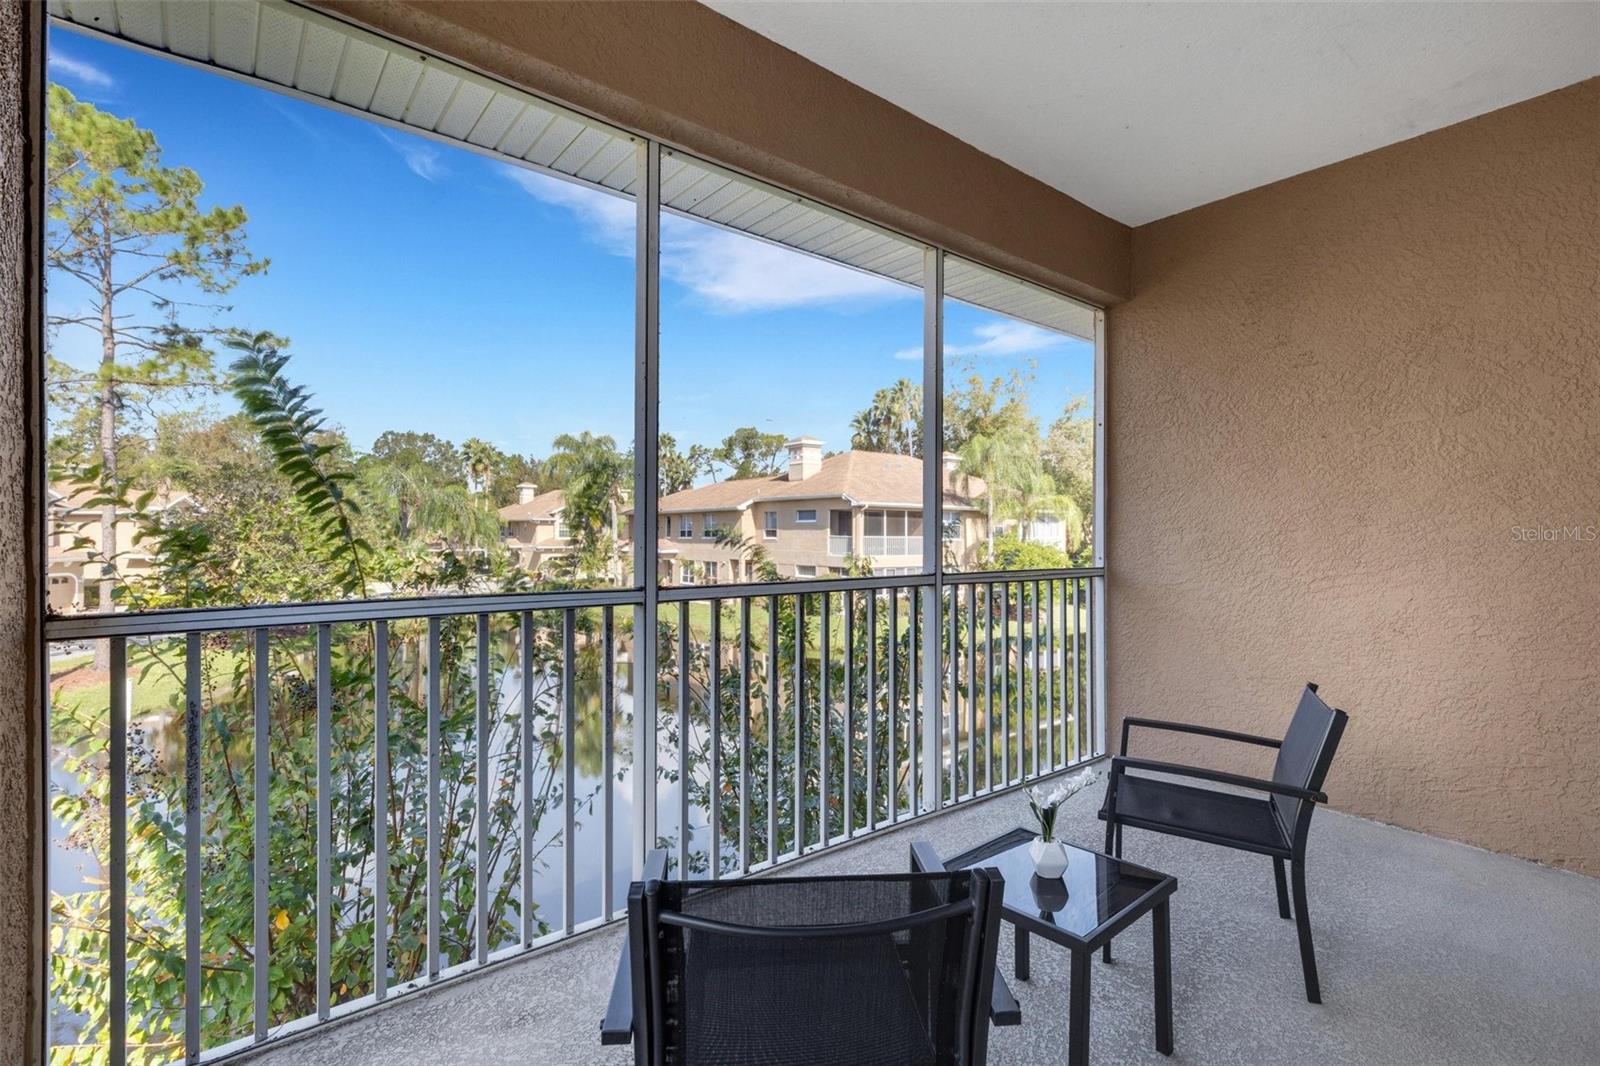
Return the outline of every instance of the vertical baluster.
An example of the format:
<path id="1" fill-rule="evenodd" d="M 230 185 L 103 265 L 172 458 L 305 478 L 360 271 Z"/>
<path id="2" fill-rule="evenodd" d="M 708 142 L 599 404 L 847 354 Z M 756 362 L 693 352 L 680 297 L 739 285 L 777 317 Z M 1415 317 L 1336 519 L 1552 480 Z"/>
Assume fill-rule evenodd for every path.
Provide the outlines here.
<path id="1" fill-rule="evenodd" d="M 1026 643 L 1024 601 L 1024 584 L 1019 582 L 1015 584 L 1015 631 L 1016 643 L 1015 656 L 1017 668 L 1015 691 L 1015 705 L 1016 779 L 1019 783 L 1027 778 L 1026 754 L 1026 722 L 1025 703 L 1026 681 Z"/>
<path id="2" fill-rule="evenodd" d="M 197 1061 L 201 1052 L 202 977 L 201 964 L 202 889 L 201 848 L 202 824 L 201 796 L 202 634 L 197 632 L 186 635 L 185 781 L 184 798 L 185 833 L 185 1056 L 190 1061 Z"/>
<path id="3" fill-rule="evenodd" d="M 317 723 L 316 758 L 316 846 L 317 850 L 316 917 L 316 1009 L 318 1019 L 325 1020 L 329 1017 L 331 992 L 332 883 L 331 740 L 331 625 L 321 623 L 317 626 L 316 693 Z"/>
<path id="4" fill-rule="evenodd" d="M 266 1040 L 269 1026 L 270 958 L 270 934 L 268 908 L 268 895 L 270 871 L 270 685 L 269 630 L 263 628 L 253 631 L 254 765 L 254 819 L 252 869 L 253 914 L 254 1040 Z M 114 994 L 113 1003 L 121 1002 Z"/>
<path id="5" fill-rule="evenodd" d="M 1032 751 L 1032 772 L 1034 777 L 1038 777 L 1043 765 L 1041 758 L 1041 714 L 1040 691 L 1042 675 L 1041 662 L 1043 647 L 1041 639 L 1041 613 L 1042 605 L 1039 582 L 1035 579 L 1031 584 L 1030 607 L 1030 617 L 1032 681 L 1031 685 L 1032 721 L 1030 736 Z"/>
<path id="6" fill-rule="evenodd" d="M 804 781 L 805 716 L 804 711 L 805 686 L 804 681 L 806 633 L 806 596 L 802 593 L 795 595 L 794 683 L 794 730 L 792 819 L 794 848 L 797 856 L 805 853 Z"/>
<path id="7" fill-rule="evenodd" d="M 770 867 L 778 862 L 777 810 L 777 720 L 779 709 L 778 636 L 778 596 L 768 596 L 768 643 L 766 716 L 767 736 L 766 780 L 767 806 L 767 860 Z"/>
<path id="8" fill-rule="evenodd" d="M 908 780 L 907 807 L 912 817 L 917 813 L 920 802 L 919 764 L 921 732 L 920 725 L 921 709 L 919 685 L 921 674 L 919 667 L 919 621 L 921 614 L 921 588 L 907 589 L 908 632 L 907 723 L 907 746 Z"/>
<path id="9" fill-rule="evenodd" d="M 966 587 L 968 636 L 967 647 L 967 739 L 968 795 L 974 798 L 977 794 L 976 755 L 976 730 L 977 677 L 976 660 L 977 628 L 976 585 L 969 583 Z"/>
<path id="10" fill-rule="evenodd" d="M 1055 629 L 1053 657 L 1056 691 L 1057 722 L 1059 734 L 1058 765 L 1066 765 L 1070 760 L 1069 732 L 1070 728 L 1069 705 L 1067 694 L 1067 657 L 1066 653 L 1067 625 L 1066 613 L 1067 579 L 1057 583 L 1052 602 Z"/>
<path id="11" fill-rule="evenodd" d="M 534 668 L 534 625 L 531 611 L 522 611 L 519 620 L 520 725 L 520 762 L 522 797 L 522 809 L 519 827 L 521 937 L 524 947 L 530 946 L 536 934 L 535 912 L 536 908 L 533 889 L 534 869 L 535 735 L 533 674 Z"/>
<path id="12" fill-rule="evenodd" d="M 832 602 L 831 595 L 825 591 L 821 596 L 820 647 L 819 722 L 819 844 L 825 848 L 830 842 L 830 749 L 832 708 L 831 677 L 831 624 Z"/>
<path id="13" fill-rule="evenodd" d="M 887 592 L 889 615 L 885 648 L 887 659 L 887 817 L 891 825 L 897 821 L 899 804 L 899 767 L 897 738 L 899 725 L 898 644 L 898 618 L 899 590 L 891 587 Z"/>
<path id="14" fill-rule="evenodd" d="M 490 693 L 489 616 L 480 612 L 476 617 L 475 648 L 476 657 L 475 756 L 476 770 L 475 787 L 474 915 L 476 959 L 480 965 L 488 961 L 490 912 L 489 883 L 489 847 L 490 775 L 489 769 Z"/>
<path id="15" fill-rule="evenodd" d="M 389 814 L 389 689 L 390 655 L 388 622 L 380 620 L 374 624 L 374 732 L 373 814 L 372 819 L 374 856 L 373 908 L 373 982 L 374 998 L 381 1002 L 387 995 L 388 944 L 387 933 L 389 864 L 387 834 Z"/>
<path id="16" fill-rule="evenodd" d="M 1086 717 L 1086 726 L 1088 738 L 1098 737 L 1100 728 L 1099 716 L 1101 712 L 1099 705 L 1097 686 L 1096 646 L 1099 642 L 1098 619 L 1096 613 L 1097 602 L 1096 579 L 1090 578 L 1086 580 L 1086 599 L 1086 672 L 1088 711 Z"/>
<path id="17" fill-rule="evenodd" d="M 109 819 L 109 902 L 108 919 L 110 982 L 108 1033 L 110 1062 L 116 1066 L 123 1066 L 126 1059 L 127 998 L 126 993 L 127 966 L 126 949 L 127 921 L 127 756 L 128 703 L 126 637 L 111 637 L 109 645 L 110 662 L 108 815 Z M 258 802 L 257 809 L 257 839 L 262 835 Z M 257 1039 L 261 1039 L 261 1022 L 257 1018 Z M 257 953 L 262 942 L 258 923 Z M 263 750 L 257 733 L 257 752 Z M 262 971 L 258 965 L 257 978 L 259 983 Z"/>
<path id="18" fill-rule="evenodd" d="M 713 598 L 710 602 L 709 658 L 710 690 L 709 717 L 711 746 L 711 773 L 708 794 L 710 841 L 708 858 L 709 876 L 714 879 L 719 877 L 721 872 L 721 810 L 722 758 L 721 722 L 722 714 L 721 683 L 721 638 L 720 619 L 722 600 Z"/>
<path id="19" fill-rule="evenodd" d="M 950 630 L 950 701 L 950 800 L 953 804 L 962 798 L 962 784 L 960 780 L 960 752 L 963 746 L 960 742 L 960 721 L 962 717 L 962 660 L 958 635 L 962 626 L 962 586 L 951 584 L 949 608 L 943 602 L 939 607 L 946 612 L 946 624 Z M 969 694 L 965 706 L 972 706 Z"/>
<path id="20" fill-rule="evenodd" d="M 607 605 L 602 608 L 602 778 L 601 790 L 603 847 L 602 856 L 602 917 L 608 921 L 614 916 L 613 884 L 614 874 L 614 819 L 613 802 L 614 762 L 615 688 L 614 607 Z"/>
<path id="21" fill-rule="evenodd" d="M 427 974 L 429 979 L 437 978 L 440 972 L 441 890 L 440 862 L 442 806 L 440 788 L 442 686 L 440 673 L 441 647 L 440 618 L 430 617 L 427 629 L 427 793 L 426 802 Z"/>
<path id="22" fill-rule="evenodd" d="M 1072 640 L 1071 665 L 1072 697 L 1072 711 L 1075 727 L 1074 731 L 1076 740 L 1075 755 L 1080 761 L 1083 756 L 1084 729 L 1080 669 L 1081 643 L 1079 601 L 1079 587 L 1080 579 L 1074 578 L 1071 582 L 1070 615 Z"/>
<path id="23" fill-rule="evenodd" d="M 325 623 L 317 627 L 317 1017 L 324 1021 L 328 1018 L 333 980 L 333 766 L 333 627 Z"/>
<path id="24" fill-rule="evenodd" d="M 985 735 L 985 782 L 986 792 L 994 789 L 997 769 L 995 737 L 997 728 L 994 660 L 996 653 L 994 583 L 990 582 L 985 585 L 984 608 L 985 642 L 985 696 L 986 712 Z M 1000 749 L 1002 759 L 1004 745 Z"/>
<path id="25" fill-rule="evenodd" d="M 739 781 L 739 801 L 740 821 L 739 830 L 740 872 L 744 874 L 750 871 L 750 756 L 751 742 L 750 729 L 751 707 L 750 701 L 751 655 L 751 597 L 745 596 L 740 598 L 740 655 L 739 734 L 740 756 Z"/>
<path id="26" fill-rule="evenodd" d="M 1011 733 L 1009 689 L 1010 642 L 1010 600 L 1008 584 L 1001 582 L 1001 598 L 999 606 L 1000 640 L 999 666 L 1000 670 L 999 697 L 1000 701 L 1001 759 L 1001 786 L 1011 784 Z"/>
<path id="27" fill-rule="evenodd" d="M 572 934 L 575 925 L 576 809 L 575 793 L 576 789 L 575 756 L 576 734 L 576 611 L 572 606 L 564 609 L 562 636 L 562 762 L 563 784 L 563 917 L 565 933 Z"/>
<path id="28" fill-rule="evenodd" d="M 679 821 L 679 842 L 678 877 L 689 878 L 690 832 L 690 808 L 689 791 L 691 776 L 689 734 L 690 717 L 689 712 L 689 601 L 678 602 L 677 663 L 677 701 Z"/>
<path id="29" fill-rule="evenodd" d="M 869 589 L 868 593 L 867 620 L 867 793 L 867 828 L 869 832 L 877 827 L 877 762 L 876 739 L 877 701 L 877 630 L 876 625 L 878 589 Z"/>
<path id="30" fill-rule="evenodd" d="M 854 835 L 853 797 L 855 785 L 855 665 L 854 616 L 855 594 L 853 590 L 847 590 L 844 595 L 844 631 L 843 644 L 845 656 L 844 695 L 843 788 L 842 793 L 843 815 L 841 834 L 847 839 Z"/>

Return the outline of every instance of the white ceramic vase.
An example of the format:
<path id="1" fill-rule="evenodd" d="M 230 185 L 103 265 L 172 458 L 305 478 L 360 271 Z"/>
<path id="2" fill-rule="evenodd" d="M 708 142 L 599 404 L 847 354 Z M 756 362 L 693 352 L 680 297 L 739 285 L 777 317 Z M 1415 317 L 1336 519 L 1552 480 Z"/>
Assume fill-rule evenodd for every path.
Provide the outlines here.
<path id="1" fill-rule="evenodd" d="M 1060 879 L 1068 867 L 1068 852 L 1065 844 L 1058 841 L 1047 842 L 1041 837 L 1035 837 L 1030 846 L 1030 856 L 1033 862 L 1037 876 L 1043 879 Z"/>

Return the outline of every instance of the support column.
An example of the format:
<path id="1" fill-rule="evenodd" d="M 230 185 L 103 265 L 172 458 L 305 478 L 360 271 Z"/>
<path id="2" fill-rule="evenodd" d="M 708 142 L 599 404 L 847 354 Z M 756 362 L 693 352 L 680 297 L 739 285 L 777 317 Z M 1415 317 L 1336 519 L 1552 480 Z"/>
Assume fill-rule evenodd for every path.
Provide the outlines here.
<path id="1" fill-rule="evenodd" d="M 43 713 L 45 679 L 41 637 L 43 605 L 41 508 L 42 313 L 40 212 L 42 150 L 44 5 L 16 0 L 0 0 L 0 690 L 5 696 L 5 709 L 0 712 L 0 810 L 6 813 L 0 833 L 0 898 L 8 902 L 0 913 L 0 1057 L 29 1066 L 42 1062 L 44 1031 L 46 843 Z"/>

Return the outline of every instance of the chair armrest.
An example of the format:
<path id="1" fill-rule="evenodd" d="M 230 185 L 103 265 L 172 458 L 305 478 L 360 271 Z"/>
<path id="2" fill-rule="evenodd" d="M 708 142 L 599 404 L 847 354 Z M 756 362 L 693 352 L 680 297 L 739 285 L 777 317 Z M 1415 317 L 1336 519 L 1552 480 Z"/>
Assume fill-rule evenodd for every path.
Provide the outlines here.
<path id="1" fill-rule="evenodd" d="M 633 1034 L 633 1005 L 630 945 L 625 937 L 614 979 L 606 1012 L 601 1024 L 601 1045 L 622 1045 L 631 1043 Z"/>
<path id="2" fill-rule="evenodd" d="M 1122 734 L 1121 755 L 1127 755 L 1130 727 L 1134 726 L 1199 735 L 1214 738 L 1280 749 L 1282 743 L 1280 739 L 1254 735 L 1193 724 L 1146 718 L 1130 717 L 1122 719 Z"/>
<path id="3" fill-rule="evenodd" d="M 1112 760 L 1111 775 L 1113 779 L 1125 769 L 1136 769 L 1190 777 L 1255 790 L 1279 794 L 1306 801 L 1325 804 L 1329 801 L 1324 793 L 1296 786 L 1204 768 L 1115 755 Z M 1108 789 L 1108 796 L 1114 796 L 1114 787 Z"/>
<path id="4" fill-rule="evenodd" d="M 1021 1024 L 1021 1010 L 1020 1005 L 997 968 L 994 979 L 991 997 L 990 1016 L 992 1024 L 999 1026 L 1017 1026 Z"/>
<path id="5" fill-rule="evenodd" d="M 625 936 L 613 982 L 607 1008 L 601 1024 L 601 1044 L 606 1045 L 622 1045 L 632 1042 L 634 1016 L 631 947 L 629 938 Z M 664 878 L 667 859 L 666 850 L 652 849 L 647 854 L 641 873 L 640 882 L 658 881 Z"/>
<path id="6" fill-rule="evenodd" d="M 945 871 L 946 867 L 931 843 L 919 840 L 912 842 L 910 864 L 912 873 L 939 872 Z"/>

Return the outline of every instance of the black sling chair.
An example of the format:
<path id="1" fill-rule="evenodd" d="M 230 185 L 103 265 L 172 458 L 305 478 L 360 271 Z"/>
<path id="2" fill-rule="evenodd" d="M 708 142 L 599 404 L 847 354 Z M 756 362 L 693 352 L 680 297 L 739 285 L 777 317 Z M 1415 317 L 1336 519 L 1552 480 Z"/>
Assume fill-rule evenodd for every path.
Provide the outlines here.
<path id="1" fill-rule="evenodd" d="M 664 881 L 665 853 L 651 852 L 643 880 L 630 886 L 627 936 L 602 1031 L 603 1044 L 632 1043 L 639 1066 L 743 1064 L 810 1066 L 867 1062 L 981 1066 L 985 1061 L 991 1005 L 999 1003 L 993 981 L 1004 883 L 995 871 L 702 881 Z M 1009 1017 L 995 1017 L 1001 1023 L 1019 1020 L 1013 1000 Z"/>
<path id="2" fill-rule="evenodd" d="M 1113 758 L 1100 818 L 1106 822 L 1106 851 L 1122 857 L 1122 826 L 1131 826 L 1272 856 L 1280 917 L 1292 917 L 1283 862 L 1289 861 L 1297 927 L 1307 1000 L 1321 1002 L 1305 888 L 1306 843 L 1314 805 L 1328 802 L 1321 789 L 1347 721 L 1346 714 L 1321 700 L 1314 683 L 1307 683 L 1283 740 L 1188 724 L 1141 718 L 1124 718 L 1120 755 Z M 1279 749 L 1270 781 L 1202 768 L 1128 757 L 1129 729 L 1136 727 L 1180 732 Z M 1266 796 L 1247 796 L 1131 774 L 1127 770 L 1151 771 L 1248 789 Z"/>

